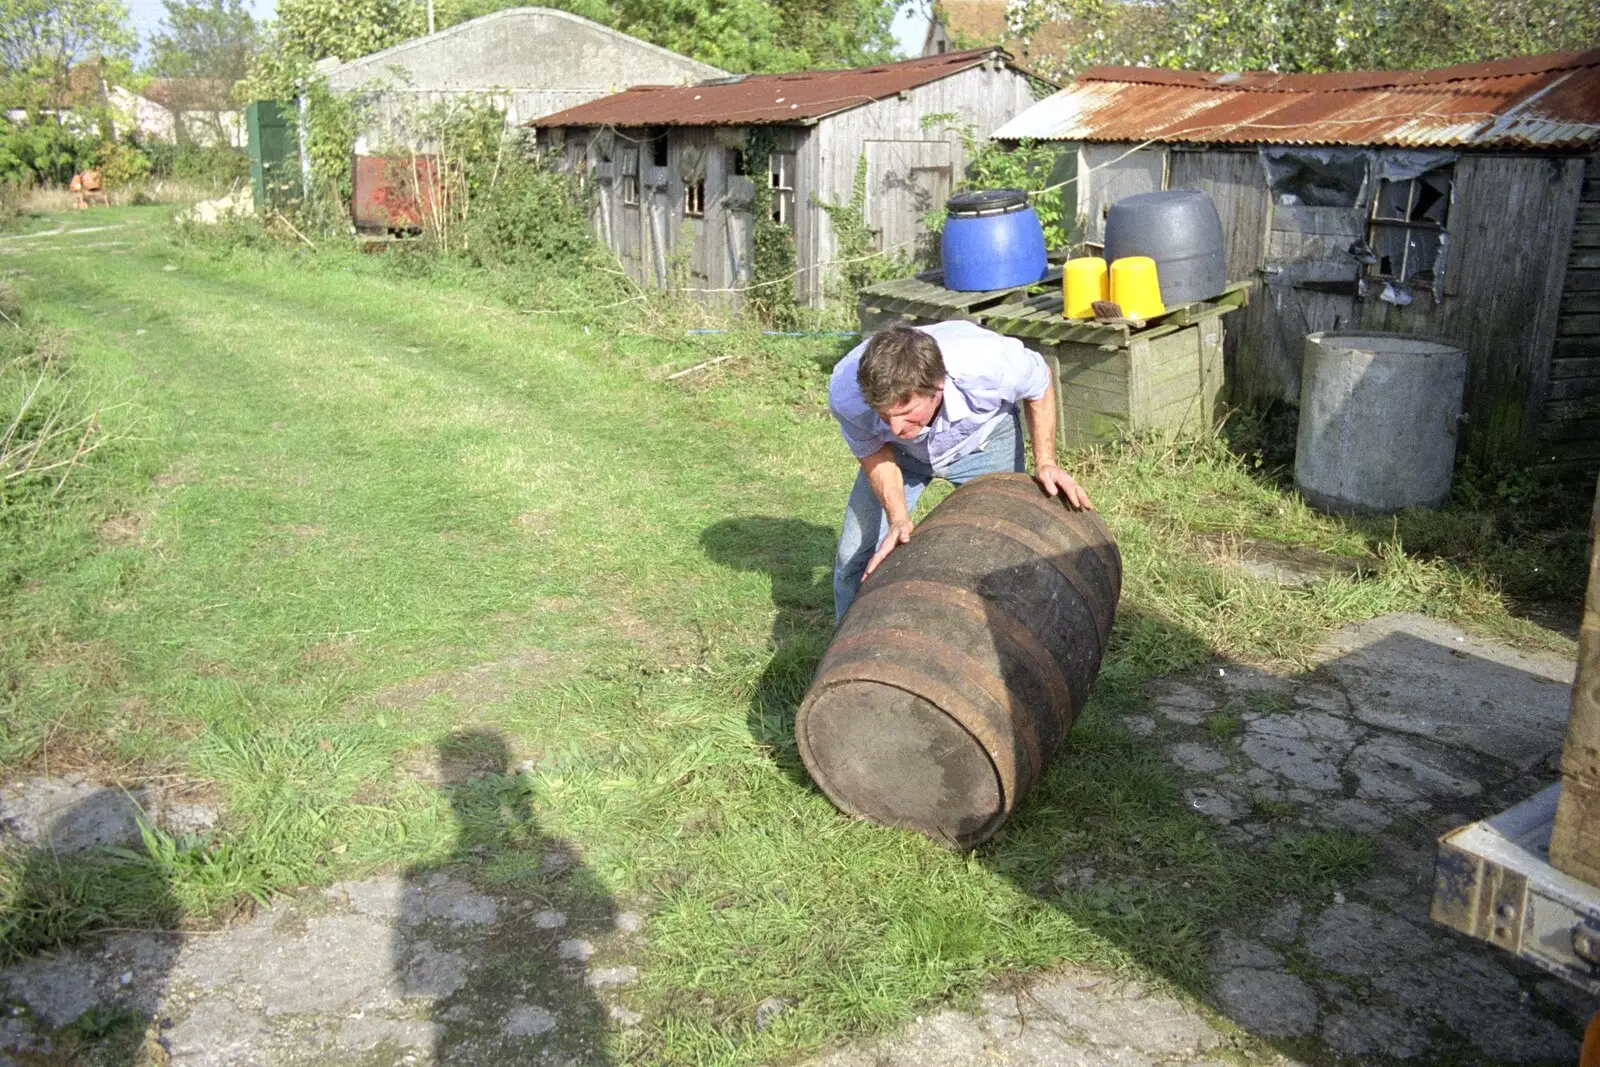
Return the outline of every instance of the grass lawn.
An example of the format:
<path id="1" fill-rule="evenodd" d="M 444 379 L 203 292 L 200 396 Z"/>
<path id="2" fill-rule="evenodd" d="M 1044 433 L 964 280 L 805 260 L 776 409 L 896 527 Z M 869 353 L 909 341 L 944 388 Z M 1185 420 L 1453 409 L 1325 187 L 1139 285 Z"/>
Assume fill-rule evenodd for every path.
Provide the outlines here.
<path id="1" fill-rule="evenodd" d="M 1498 588 L 1582 591 L 1583 515 L 1533 548 L 1468 510 L 1365 527 L 1322 518 L 1222 446 L 1130 444 L 1069 459 L 1118 534 L 1127 569 L 1121 614 L 1094 699 L 1044 782 L 1001 838 L 968 856 L 842 817 L 805 780 L 792 749 L 791 716 L 831 632 L 831 542 L 854 468 L 822 401 L 837 341 L 649 335 L 629 324 L 516 314 L 477 294 L 471 281 L 408 280 L 377 258 L 289 251 L 214 250 L 171 243 L 164 208 L 93 213 L 125 227 L 94 236 L 12 242 L 1 259 L 25 312 L 68 356 L 85 389 L 117 406 L 103 417 L 119 441 L 92 457 L 53 508 L 19 507 L 0 522 L 0 774 L 85 773 L 108 780 L 177 782 L 222 806 L 221 828 L 207 838 L 152 841 L 151 855 L 31 869 L 15 856 L 0 865 L 4 953 L 21 954 L 100 927 L 215 923 L 245 900 L 387 869 L 450 863 L 505 892 L 561 893 L 535 852 L 503 846 L 508 832 L 570 841 L 591 873 L 586 890 L 650 913 L 636 1004 L 643 1027 L 613 1035 L 618 1061 L 756 1064 L 898 1022 L 1003 970 L 1083 960 L 1201 991 L 1210 934 L 1284 893 L 1354 877 L 1368 860 L 1364 840 L 1335 834 L 1284 838 L 1263 856 L 1222 845 L 1208 821 L 1184 808 L 1167 762 L 1119 725 L 1152 676 L 1221 659 L 1293 669 L 1332 626 L 1394 610 L 1426 610 L 1550 647 L 1570 642 L 1511 615 Z M 1366 572 L 1285 589 L 1218 562 L 1202 534 L 1266 538 L 1367 558 Z M 1084 860 L 1138 880 L 1129 893 L 1060 893 L 1054 874 Z M 504 742 L 467 776 L 440 750 L 466 730 Z M 797 1005 L 757 1032 L 754 1007 L 771 996 Z M 725 354 L 736 357 L 673 382 L 666 374 Z M 504 812 L 525 810 L 537 825 L 505 828 Z M 1406 555 L 1413 531 L 1436 555 Z"/>

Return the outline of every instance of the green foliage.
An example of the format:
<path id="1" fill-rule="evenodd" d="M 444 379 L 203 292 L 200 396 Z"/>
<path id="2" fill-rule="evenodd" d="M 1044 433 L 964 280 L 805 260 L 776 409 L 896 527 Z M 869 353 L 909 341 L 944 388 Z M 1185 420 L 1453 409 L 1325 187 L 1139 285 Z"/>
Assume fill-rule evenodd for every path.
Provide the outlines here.
<path id="1" fill-rule="evenodd" d="M 152 177 L 170 178 L 202 185 L 225 186 L 249 178 L 249 158 L 244 152 L 225 146 L 202 146 L 189 141 L 176 143 L 154 142 L 142 145 L 143 153 L 150 159 Z"/>
<path id="2" fill-rule="evenodd" d="M 420 35 L 425 29 L 422 6 L 413 0 L 280 0 L 277 9 L 277 47 L 282 53 L 314 62 L 326 58 L 349 60 L 370 54 Z"/>
<path id="3" fill-rule="evenodd" d="M 1155 0 L 1150 4 L 1128 5 L 1111 0 L 1027 0 L 1012 12 L 1022 48 L 1050 23 L 1050 40 L 1060 42 L 1040 57 L 1041 72 L 1061 78 L 1095 64 L 1126 63 L 1210 70 L 1265 70 L 1300 72 L 1425 68 L 1520 55 L 1589 47 L 1600 33 L 1600 9 L 1590 0 L 1381 0 L 1375 3 L 1343 0 Z"/>
<path id="4" fill-rule="evenodd" d="M 6 79 L 6 104 L 11 107 L 47 106 L 58 107 L 69 91 L 68 70 L 72 65 L 92 56 L 104 60 L 125 59 L 133 50 L 135 39 L 125 6 L 117 0 L 0 0 L 0 72 Z"/>
<path id="5" fill-rule="evenodd" d="M 770 158 L 777 145 L 773 132 L 765 127 L 757 127 L 752 132 L 744 150 L 746 159 L 750 161 L 753 188 L 752 277 L 751 288 L 747 295 L 747 306 L 759 321 L 777 329 L 790 329 L 797 320 L 798 309 L 795 291 L 795 279 L 798 269 L 794 235 L 790 227 L 776 221 L 773 216 L 773 197 L 769 178 Z"/>
<path id="6" fill-rule="evenodd" d="M 1069 247 L 1072 218 L 1065 206 L 1068 201 L 1064 194 L 1071 186 L 1052 188 L 1054 171 L 1062 152 L 1060 144 L 1024 140 L 1012 149 L 976 136 L 972 125 L 950 125 L 951 115 L 931 115 L 924 118 L 924 129 L 939 126 L 954 130 L 962 140 L 968 160 L 966 175 L 957 185 L 957 191 L 1009 188 L 1021 189 L 1030 193 L 1029 201 L 1040 220 L 1048 249 L 1059 250 Z M 930 233 L 942 233 L 946 209 L 941 205 L 925 214 L 924 223 Z"/>
<path id="7" fill-rule="evenodd" d="M 309 165 L 309 188 L 301 209 L 307 223 L 324 232 L 345 229 L 348 219 L 348 207 L 353 191 L 353 146 L 359 131 L 362 114 L 361 101 L 351 95 L 333 93 L 322 78 L 310 78 L 303 85 L 302 92 L 305 103 L 305 150 Z"/>
<path id="8" fill-rule="evenodd" d="M 490 182 L 481 173 L 474 178 L 482 183 L 463 231 L 463 244 L 470 261 L 485 266 L 545 266 L 577 270 L 598 265 L 607 258 L 589 223 L 589 199 L 581 188 L 566 176 L 527 161 L 517 160 L 506 163 Z"/>
<path id="9" fill-rule="evenodd" d="M 64 122 L 55 116 L 35 112 L 20 119 L 0 118 L 0 182 L 28 185 L 39 183 L 65 184 L 80 166 L 88 161 L 95 148 L 94 141 L 79 131 L 92 126 L 87 122 Z"/>
<path id="10" fill-rule="evenodd" d="M 149 42 L 152 72 L 171 78 L 208 79 L 232 84 L 246 76 L 260 44 L 260 31 L 244 0 L 163 0 L 165 11 L 162 28 Z"/>
<path id="11" fill-rule="evenodd" d="M 126 143 L 111 141 L 104 141 L 97 145 L 92 156 L 92 165 L 100 171 L 105 187 L 112 189 L 126 188 L 147 178 L 152 172 L 151 159 L 134 146 Z"/>
<path id="12" fill-rule="evenodd" d="M 866 218 L 867 158 L 864 153 L 858 156 L 849 202 L 823 202 L 813 194 L 813 202 L 828 215 L 834 237 L 836 268 L 826 279 L 828 304 L 853 312 L 861 289 L 881 281 L 908 276 L 912 270 L 911 257 L 902 249 L 880 250 L 878 235 L 868 227 Z"/>
<path id="13" fill-rule="evenodd" d="M 559 0 L 551 5 L 714 65 L 735 72 L 786 71 L 866 65 L 891 59 L 894 43 L 890 30 L 898 4 L 893 0 L 668 0 Z M 442 27 L 515 5 L 515 0 L 439 0 L 437 23 Z"/>

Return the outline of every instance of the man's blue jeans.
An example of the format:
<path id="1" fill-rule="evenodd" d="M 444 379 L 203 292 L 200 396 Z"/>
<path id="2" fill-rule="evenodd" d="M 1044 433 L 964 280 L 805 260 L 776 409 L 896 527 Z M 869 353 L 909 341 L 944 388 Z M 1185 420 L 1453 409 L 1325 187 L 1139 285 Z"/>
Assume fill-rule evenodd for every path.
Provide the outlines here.
<path id="1" fill-rule="evenodd" d="M 1026 471 L 1019 414 L 1014 413 L 995 428 L 981 447 L 956 459 L 949 468 L 935 472 L 927 464 L 891 445 L 903 479 L 907 514 L 912 512 L 923 491 L 936 476 L 959 486 L 985 473 Z M 888 531 L 888 516 L 871 490 L 864 471 L 859 471 L 848 502 L 837 550 L 834 572 L 836 626 L 859 591 L 864 569 Z"/>

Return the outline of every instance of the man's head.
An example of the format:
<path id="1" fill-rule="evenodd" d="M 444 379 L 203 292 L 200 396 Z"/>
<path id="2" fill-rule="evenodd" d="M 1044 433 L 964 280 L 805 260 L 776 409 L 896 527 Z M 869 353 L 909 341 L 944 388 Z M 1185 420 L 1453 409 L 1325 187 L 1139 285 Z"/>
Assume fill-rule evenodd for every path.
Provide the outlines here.
<path id="1" fill-rule="evenodd" d="M 869 340 L 858 367 L 857 380 L 863 398 L 889 425 L 892 433 L 903 439 L 913 439 L 931 422 L 942 400 L 945 368 L 937 342 L 924 331 L 898 324 L 878 331 Z"/>

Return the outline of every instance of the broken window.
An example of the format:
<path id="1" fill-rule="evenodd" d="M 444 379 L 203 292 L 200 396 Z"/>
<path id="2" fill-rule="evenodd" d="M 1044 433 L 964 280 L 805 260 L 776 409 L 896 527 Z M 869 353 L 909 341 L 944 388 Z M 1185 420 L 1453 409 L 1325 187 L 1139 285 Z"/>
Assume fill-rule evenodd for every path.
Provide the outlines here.
<path id="1" fill-rule="evenodd" d="M 669 156 L 668 149 L 668 139 L 665 131 L 658 131 L 650 139 L 650 143 L 652 158 L 652 165 L 658 167 L 667 167 Z"/>
<path id="2" fill-rule="evenodd" d="M 1337 148 L 1263 147 L 1261 157 L 1274 203 L 1284 206 L 1334 207 L 1353 208 L 1361 202 L 1368 175 L 1368 153 L 1360 148 Z"/>
<path id="3" fill-rule="evenodd" d="M 794 173 L 796 156 L 794 152 L 772 152 L 769 159 L 769 174 L 772 193 L 771 217 L 774 222 L 787 226 L 792 225 L 795 197 Z"/>
<path id="4" fill-rule="evenodd" d="M 1392 180 L 1380 178 L 1373 201 L 1368 238 L 1372 259 L 1367 268 L 1369 277 L 1431 285 L 1442 275 L 1444 253 L 1448 246 L 1447 225 L 1453 185 L 1453 164 L 1410 177 Z"/>
<path id="5" fill-rule="evenodd" d="M 740 149 L 730 149 L 729 154 L 729 173 L 734 176 L 743 177 L 748 176 L 745 153 Z"/>
<path id="6" fill-rule="evenodd" d="M 694 183 L 686 183 L 684 187 L 684 215 L 688 217 L 704 217 L 705 184 L 702 180 Z"/>

